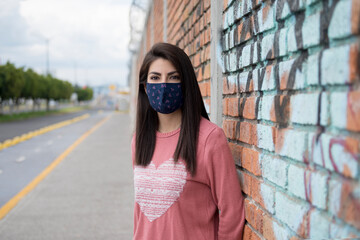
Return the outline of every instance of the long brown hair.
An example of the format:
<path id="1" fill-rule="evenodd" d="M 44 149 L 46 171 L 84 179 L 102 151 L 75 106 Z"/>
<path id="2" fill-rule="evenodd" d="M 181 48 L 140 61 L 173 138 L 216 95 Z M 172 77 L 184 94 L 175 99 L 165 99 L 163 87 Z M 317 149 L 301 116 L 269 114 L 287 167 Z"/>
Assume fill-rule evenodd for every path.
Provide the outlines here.
<path id="1" fill-rule="evenodd" d="M 149 68 L 153 61 L 159 58 L 165 59 L 171 62 L 180 75 L 182 91 L 183 92 L 184 102 L 181 108 L 182 112 L 181 127 L 179 138 L 174 155 L 175 163 L 180 157 L 185 160 L 187 169 L 194 176 L 196 172 L 196 154 L 201 116 L 209 120 L 209 118 L 205 108 L 201 94 L 193 67 L 189 58 L 184 51 L 176 46 L 166 43 L 156 43 L 146 55 L 141 66 L 139 76 L 139 87 L 137 107 L 136 126 L 136 135 L 135 144 L 136 148 L 135 155 L 135 161 L 137 165 L 147 166 L 151 161 L 154 152 L 156 140 L 156 134 L 159 124 L 157 113 L 150 105 L 145 90 L 148 72 Z"/>

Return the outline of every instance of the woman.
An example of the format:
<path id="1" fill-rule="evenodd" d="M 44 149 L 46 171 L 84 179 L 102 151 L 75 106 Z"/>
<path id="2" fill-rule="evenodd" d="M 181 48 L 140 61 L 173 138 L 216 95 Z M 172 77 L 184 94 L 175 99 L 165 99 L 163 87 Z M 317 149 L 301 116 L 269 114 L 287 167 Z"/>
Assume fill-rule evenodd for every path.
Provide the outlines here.
<path id="1" fill-rule="evenodd" d="M 132 154 L 134 169 L 135 203 L 134 218 L 134 239 L 165 240 L 176 240 L 181 239 L 188 240 L 241 239 L 244 222 L 244 209 L 242 193 L 238 181 L 233 159 L 223 130 L 209 121 L 204 105 L 194 71 L 188 56 L 179 48 L 173 45 L 165 43 L 157 43 L 147 54 L 140 69 L 136 127 L 136 132 L 132 142 Z"/>

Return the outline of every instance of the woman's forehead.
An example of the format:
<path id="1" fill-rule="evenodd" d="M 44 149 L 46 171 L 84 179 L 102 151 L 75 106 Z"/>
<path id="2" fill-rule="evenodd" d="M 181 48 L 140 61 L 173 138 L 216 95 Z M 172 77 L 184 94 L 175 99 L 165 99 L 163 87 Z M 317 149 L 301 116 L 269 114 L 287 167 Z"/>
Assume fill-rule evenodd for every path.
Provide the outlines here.
<path id="1" fill-rule="evenodd" d="M 165 59 L 161 58 L 159 58 L 155 60 L 150 64 L 149 71 L 148 71 L 149 73 L 154 71 L 155 72 L 160 72 L 158 73 L 167 72 L 177 71 L 177 70 L 173 64 L 169 61 Z"/>

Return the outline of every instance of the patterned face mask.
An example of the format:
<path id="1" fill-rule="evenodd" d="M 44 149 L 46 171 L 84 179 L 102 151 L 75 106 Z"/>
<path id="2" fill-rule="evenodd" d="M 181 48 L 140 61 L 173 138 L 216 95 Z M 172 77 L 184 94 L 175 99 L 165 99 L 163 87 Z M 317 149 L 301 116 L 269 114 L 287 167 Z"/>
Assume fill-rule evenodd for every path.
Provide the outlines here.
<path id="1" fill-rule="evenodd" d="M 146 86 L 147 94 L 150 104 L 155 111 L 166 114 L 172 113 L 181 107 L 183 103 L 183 97 L 181 87 L 181 83 L 147 83 Z"/>

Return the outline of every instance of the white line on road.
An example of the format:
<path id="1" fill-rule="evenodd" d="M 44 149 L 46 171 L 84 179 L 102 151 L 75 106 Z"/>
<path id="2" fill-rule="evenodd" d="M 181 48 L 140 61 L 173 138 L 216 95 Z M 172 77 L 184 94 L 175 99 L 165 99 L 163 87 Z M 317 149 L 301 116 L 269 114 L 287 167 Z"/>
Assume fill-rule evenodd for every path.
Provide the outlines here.
<path id="1" fill-rule="evenodd" d="M 19 162 L 19 163 L 24 161 L 26 158 L 25 156 L 23 156 L 19 157 L 16 161 L 17 162 Z"/>
<path id="2" fill-rule="evenodd" d="M 53 143 L 52 139 L 51 141 L 50 139 L 47 143 L 47 145 L 52 145 Z"/>
<path id="3" fill-rule="evenodd" d="M 41 149 L 42 148 L 38 147 L 33 151 L 37 153 L 41 151 Z"/>
<path id="4" fill-rule="evenodd" d="M 1 175 L 3 171 L 0 169 L 0 173 Z"/>

